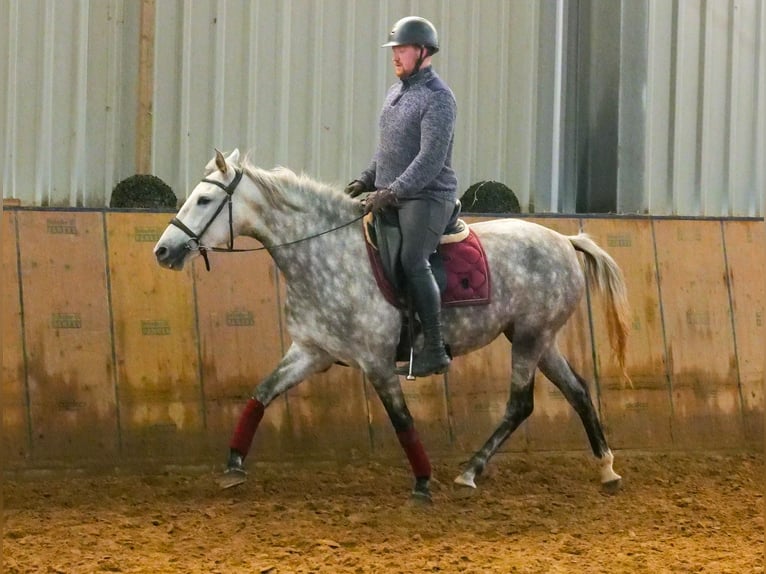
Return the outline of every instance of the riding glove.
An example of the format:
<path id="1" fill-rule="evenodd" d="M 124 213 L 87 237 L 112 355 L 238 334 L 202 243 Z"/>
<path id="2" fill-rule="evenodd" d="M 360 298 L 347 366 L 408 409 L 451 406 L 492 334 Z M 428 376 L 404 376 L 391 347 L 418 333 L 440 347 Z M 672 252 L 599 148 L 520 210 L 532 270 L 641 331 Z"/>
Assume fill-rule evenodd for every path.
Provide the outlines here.
<path id="1" fill-rule="evenodd" d="M 389 206 L 398 206 L 398 199 L 396 195 L 392 190 L 386 188 L 378 190 L 373 196 L 369 197 L 365 205 L 365 213 L 374 212 L 376 215 Z"/>
<path id="2" fill-rule="evenodd" d="M 368 191 L 366 185 L 362 182 L 358 180 L 354 180 L 345 187 L 344 192 L 351 197 L 354 198 L 367 191 Z"/>

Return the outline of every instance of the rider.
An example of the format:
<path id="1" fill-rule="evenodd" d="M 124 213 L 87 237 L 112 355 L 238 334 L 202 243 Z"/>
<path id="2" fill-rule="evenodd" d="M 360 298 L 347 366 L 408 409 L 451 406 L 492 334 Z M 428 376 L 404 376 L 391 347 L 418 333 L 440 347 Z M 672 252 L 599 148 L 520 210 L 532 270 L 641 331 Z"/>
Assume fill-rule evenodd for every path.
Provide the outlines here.
<path id="1" fill-rule="evenodd" d="M 451 360 L 445 351 L 441 328 L 441 296 L 429 263 L 429 257 L 436 249 L 454 209 L 457 195 L 457 179 L 451 163 L 457 105 L 454 94 L 432 68 L 430 59 L 439 49 L 437 29 L 425 18 L 410 16 L 397 21 L 383 47 L 391 47 L 394 70 L 400 81 L 389 88 L 379 118 L 380 139 L 370 166 L 345 188 L 353 198 L 367 191 L 378 190 L 368 200 L 368 209 L 377 212 L 387 209 L 396 217 L 402 234 L 401 261 L 408 289 L 423 329 L 424 345 L 422 352 L 415 355 L 410 369 L 416 377 L 446 372 Z"/>

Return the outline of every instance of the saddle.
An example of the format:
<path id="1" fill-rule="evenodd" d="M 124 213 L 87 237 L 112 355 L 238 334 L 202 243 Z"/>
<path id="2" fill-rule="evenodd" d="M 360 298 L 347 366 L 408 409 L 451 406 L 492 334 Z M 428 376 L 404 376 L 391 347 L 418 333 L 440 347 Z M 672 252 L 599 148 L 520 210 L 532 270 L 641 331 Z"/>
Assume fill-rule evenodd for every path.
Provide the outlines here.
<path id="1" fill-rule="evenodd" d="M 489 304 L 490 300 L 490 274 L 484 251 L 479 238 L 460 217 L 461 203 L 457 201 L 450 220 L 435 252 L 428 259 L 441 293 L 442 308 L 446 307 Z M 402 311 L 404 321 L 396 360 L 407 360 L 411 345 L 419 329 L 419 324 L 415 321 L 406 290 L 404 277 L 399 258 L 401 246 L 401 233 L 397 223 L 385 211 L 378 215 L 368 214 L 364 217 L 364 230 L 368 255 L 373 273 L 380 289 L 387 301 Z"/>
<path id="2" fill-rule="evenodd" d="M 484 251 L 478 237 L 463 220 L 459 218 L 461 206 L 458 200 L 451 218 L 436 250 L 428 259 L 442 296 L 442 307 L 489 304 L 490 300 L 490 275 Z M 379 215 L 367 214 L 364 219 L 364 228 L 367 250 L 374 275 L 385 298 L 393 305 L 399 308 L 406 308 L 407 302 L 404 277 L 399 260 L 401 245 L 401 233 L 398 225 L 383 212 Z"/>

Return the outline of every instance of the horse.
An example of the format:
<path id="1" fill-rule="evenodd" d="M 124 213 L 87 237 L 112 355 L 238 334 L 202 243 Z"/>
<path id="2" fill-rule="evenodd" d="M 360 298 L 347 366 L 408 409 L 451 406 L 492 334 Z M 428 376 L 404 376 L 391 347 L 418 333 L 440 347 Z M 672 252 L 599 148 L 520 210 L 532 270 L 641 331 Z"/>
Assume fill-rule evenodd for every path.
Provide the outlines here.
<path id="1" fill-rule="evenodd" d="M 345 196 L 340 187 L 322 183 L 284 167 L 261 169 L 235 150 L 226 156 L 217 150 L 206 166 L 202 177 L 154 246 L 155 259 L 161 267 L 178 271 L 191 259 L 210 250 L 233 250 L 234 238 L 241 235 L 257 238 L 270 255 L 286 280 L 286 321 L 292 343 L 273 371 L 256 385 L 241 414 L 231 438 L 226 469 L 219 482 L 224 489 L 246 481 L 245 459 L 265 410 L 274 399 L 314 373 L 324 372 L 337 362 L 362 371 L 379 397 L 407 458 L 415 479 L 411 499 L 430 502 L 431 464 L 406 403 L 394 361 L 404 314 L 382 295 L 369 264 L 361 220 L 365 210 L 362 201 Z M 491 299 L 487 305 L 443 308 L 443 336 L 453 356 L 463 355 L 486 346 L 502 334 L 511 344 L 510 395 L 505 412 L 495 431 L 461 468 L 454 482 L 462 487 L 476 488 L 476 481 L 498 448 L 532 412 L 534 375 L 538 368 L 562 393 L 580 417 L 599 471 L 603 489 L 618 491 L 622 477 L 613 470 L 613 458 L 586 383 L 557 348 L 556 335 L 574 313 L 589 281 L 603 296 L 610 344 L 624 373 L 627 332 L 627 292 L 622 272 L 612 257 L 584 233 L 568 236 L 523 219 L 507 218 L 474 223 L 470 227 L 480 239 L 491 271 Z"/>

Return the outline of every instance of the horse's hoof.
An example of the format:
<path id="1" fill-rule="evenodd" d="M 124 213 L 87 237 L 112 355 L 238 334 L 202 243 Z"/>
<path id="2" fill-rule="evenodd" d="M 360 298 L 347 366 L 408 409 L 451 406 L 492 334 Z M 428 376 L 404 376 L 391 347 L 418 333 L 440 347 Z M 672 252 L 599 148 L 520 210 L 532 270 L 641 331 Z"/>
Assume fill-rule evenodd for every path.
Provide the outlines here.
<path id="1" fill-rule="evenodd" d="M 224 473 L 222 477 L 218 480 L 218 484 L 221 489 L 228 489 L 242 484 L 246 482 L 247 472 L 240 468 L 229 468 Z"/>
<path id="2" fill-rule="evenodd" d="M 621 490 L 622 484 L 622 479 L 618 478 L 601 484 L 601 489 L 604 494 L 612 495 L 617 493 Z"/>
<path id="3" fill-rule="evenodd" d="M 473 473 L 466 471 L 454 479 L 454 483 L 463 486 L 469 487 L 475 490 L 477 487 L 474 480 L 475 475 Z"/>
<path id="4" fill-rule="evenodd" d="M 430 492 L 426 491 L 413 490 L 410 496 L 410 502 L 417 506 L 428 506 L 433 504 L 433 501 Z"/>
<path id="5" fill-rule="evenodd" d="M 453 490 L 453 495 L 456 500 L 459 500 L 471 498 L 477 493 L 477 486 L 474 479 L 475 475 L 470 472 L 465 472 L 454 479 L 454 484 L 458 485 Z"/>

